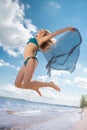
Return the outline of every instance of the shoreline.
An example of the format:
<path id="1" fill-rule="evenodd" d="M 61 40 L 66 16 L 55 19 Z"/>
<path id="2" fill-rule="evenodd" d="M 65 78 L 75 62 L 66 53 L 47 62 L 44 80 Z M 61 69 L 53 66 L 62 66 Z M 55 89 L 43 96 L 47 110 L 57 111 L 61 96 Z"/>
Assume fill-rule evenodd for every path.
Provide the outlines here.
<path id="1" fill-rule="evenodd" d="M 71 130 L 72 126 L 77 122 L 78 122 L 79 119 L 80 121 L 80 114 L 81 116 L 80 112 L 75 111 L 71 111 L 61 112 L 60 113 L 56 111 L 48 111 L 44 112 L 44 115 L 43 112 L 39 113 L 38 114 L 38 115 L 31 116 L 27 116 L 27 117 L 23 115 L 20 116 L 19 114 L 23 114 L 22 113 L 6 110 L 7 111 L 2 111 L 4 116 L 4 119 L 6 116 L 6 119 L 3 120 L 5 122 L 2 122 L 2 119 L 1 120 L 2 123 L 0 124 L 4 123 L 0 129 L 1 130 Z M 10 119 L 10 122 L 7 120 L 8 119 Z"/>
<path id="2" fill-rule="evenodd" d="M 81 113 L 79 114 L 81 114 L 80 121 L 79 121 L 73 125 L 72 129 L 70 130 L 87 130 L 87 107 L 83 108 Z"/>
<path id="3" fill-rule="evenodd" d="M 81 124 L 85 122 L 86 125 L 87 119 L 87 108 L 82 109 L 73 107 L 61 106 L 46 104 L 34 103 L 23 101 L 16 100 L 4 99 L 2 98 L 1 102 L 2 106 L 0 109 L 0 130 L 87 130 L 87 129 L 82 129 L 84 128 Z M 79 126 L 79 122 L 81 122 L 80 124 Z M 80 127 L 81 125 L 81 128 L 78 127 Z M 87 128 L 87 124 L 86 127 Z"/>

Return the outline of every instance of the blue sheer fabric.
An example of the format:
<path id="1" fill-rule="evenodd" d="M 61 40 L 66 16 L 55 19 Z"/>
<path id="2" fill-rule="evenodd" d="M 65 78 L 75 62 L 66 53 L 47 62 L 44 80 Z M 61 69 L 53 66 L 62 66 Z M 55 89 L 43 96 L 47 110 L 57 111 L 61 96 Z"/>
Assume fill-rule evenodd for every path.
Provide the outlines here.
<path id="1" fill-rule="evenodd" d="M 55 45 L 51 46 L 49 50 L 46 52 L 42 52 L 45 57 L 47 61 L 47 63 L 46 67 L 48 70 L 48 74 L 50 77 L 51 73 L 51 67 L 52 69 L 61 70 L 65 70 L 71 72 L 73 72 L 75 70 L 76 64 L 77 63 L 80 52 L 80 45 L 82 41 L 81 35 L 80 34 L 78 30 L 76 28 L 74 31 L 70 31 L 65 33 L 62 37 L 57 40 Z"/>

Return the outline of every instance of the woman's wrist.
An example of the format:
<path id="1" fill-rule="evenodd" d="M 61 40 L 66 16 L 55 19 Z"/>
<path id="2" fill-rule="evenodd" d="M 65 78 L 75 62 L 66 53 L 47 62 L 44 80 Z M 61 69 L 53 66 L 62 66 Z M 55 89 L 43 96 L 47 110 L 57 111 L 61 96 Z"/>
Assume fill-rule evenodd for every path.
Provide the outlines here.
<path id="1" fill-rule="evenodd" d="M 75 28 L 71 27 L 68 27 L 68 30 L 73 30 Z"/>

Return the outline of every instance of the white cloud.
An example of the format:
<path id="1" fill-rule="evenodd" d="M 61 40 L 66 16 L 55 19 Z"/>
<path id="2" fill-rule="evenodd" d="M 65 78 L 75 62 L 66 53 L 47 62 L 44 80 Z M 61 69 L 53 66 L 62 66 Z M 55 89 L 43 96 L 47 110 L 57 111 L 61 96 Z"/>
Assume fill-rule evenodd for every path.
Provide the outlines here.
<path id="1" fill-rule="evenodd" d="M 83 72 L 87 73 L 87 68 L 86 68 L 81 64 L 77 63 L 76 68 L 80 70 L 80 72 L 81 70 L 83 74 Z"/>
<path id="2" fill-rule="evenodd" d="M 17 57 L 18 53 L 19 54 L 21 53 L 16 52 L 13 50 L 9 48 L 8 50 L 6 49 L 5 49 L 8 53 L 8 54 L 12 56 Z"/>
<path id="3" fill-rule="evenodd" d="M 59 3 L 52 0 L 52 1 L 49 2 L 49 6 L 51 6 L 53 8 L 57 9 L 61 8 L 61 7 Z"/>
<path id="4" fill-rule="evenodd" d="M 86 72 L 87 74 L 87 68 L 83 68 L 83 72 Z"/>
<path id="5" fill-rule="evenodd" d="M 42 9 L 43 9 L 46 14 L 48 14 L 48 16 L 52 15 L 50 16 L 54 15 L 56 17 L 57 14 L 58 16 L 58 12 L 61 7 L 61 5 L 57 2 L 53 0 L 49 0 L 51 1 L 46 1 L 46 2 Z"/>
<path id="6" fill-rule="evenodd" d="M 19 4 L 18 0 L 12 1 L 14 0 L 3 0 L 1 1 L 0 2 L 0 46 L 2 46 L 4 50 L 8 52 L 8 54 L 16 57 L 17 55 L 22 53 L 24 46 L 25 45 L 27 40 L 31 37 L 33 32 L 36 32 L 37 29 L 35 25 L 33 25 L 30 19 L 25 19 L 24 17 L 25 15 L 24 10 L 24 6 L 25 8 L 24 4 Z M 15 50 L 17 47 L 18 51 L 16 52 Z M 29 4 L 28 7 L 29 9 Z"/>
<path id="7" fill-rule="evenodd" d="M 59 102 L 60 100 L 60 104 L 63 104 L 77 106 L 75 105 L 79 106 L 80 98 L 79 96 L 70 96 L 63 93 L 60 93 L 56 98 Z"/>
<path id="8" fill-rule="evenodd" d="M 64 79 L 66 80 L 63 80 L 66 84 L 71 85 L 72 81 L 68 79 Z"/>
<path id="9" fill-rule="evenodd" d="M 45 81 L 43 82 L 47 81 L 48 77 L 49 76 L 45 75 L 43 76 L 38 76 L 37 79 L 41 81 Z"/>
<path id="10" fill-rule="evenodd" d="M 72 84 L 72 81 L 66 78 L 63 78 L 61 80 L 61 75 L 63 77 L 64 75 L 68 76 L 69 74 L 70 73 L 66 71 L 62 71 L 52 70 L 51 73 L 51 77 L 47 76 L 49 75 L 39 76 L 38 75 L 37 80 L 48 82 L 52 81 L 57 84 L 60 85 L 61 83 L 65 85 L 69 85 L 68 86 Z"/>
<path id="11" fill-rule="evenodd" d="M 87 78 L 81 77 L 76 77 L 74 81 L 77 85 L 79 87 L 87 89 Z"/>
<path id="12" fill-rule="evenodd" d="M 78 63 L 77 62 L 76 68 L 81 69 L 82 69 L 82 64 Z"/>
<path id="13" fill-rule="evenodd" d="M 17 71 L 21 68 L 16 66 L 15 66 L 11 64 L 10 63 L 5 61 L 2 59 L 0 59 L 0 67 L 9 67 L 14 69 L 14 67 L 16 71 L 17 69 Z"/>
<path id="14" fill-rule="evenodd" d="M 29 10 L 30 6 L 29 4 L 25 4 L 26 8 L 28 8 Z"/>
<path id="15" fill-rule="evenodd" d="M 68 71 L 56 70 L 51 70 L 51 75 L 54 76 L 61 76 L 63 74 L 67 74 L 68 76 L 69 72 Z"/>
<path id="16" fill-rule="evenodd" d="M 58 79 L 58 75 L 53 75 L 50 77 L 47 75 L 43 75 L 45 76 L 38 76 L 37 79 L 38 80 L 45 82 L 49 82 L 52 81 L 56 83 L 57 85 L 59 83 Z"/>
<path id="17" fill-rule="evenodd" d="M 16 98 L 29 100 L 38 102 L 42 102 L 54 104 L 69 105 L 75 106 L 79 106 L 80 101 L 81 97 L 77 96 L 70 96 L 60 92 L 58 92 L 50 88 L 41 88 L 40 91 L 41 91 L 43 96 L 41 98 L 35 91 L 31 90 L 21 89 L 17 88 L 11 84 L 6 84 L 2 87 L 1 85 L 0 90 L 0 95 L 3 96 Z"/>
<path id="18" fill-rule="evenodd" d="M 15 68 L 15 66 L 10 64 L 11 63 L 6 62 L 2 59 L 0 59 L 0 67 L 6 66 L 10 67 Z"/>

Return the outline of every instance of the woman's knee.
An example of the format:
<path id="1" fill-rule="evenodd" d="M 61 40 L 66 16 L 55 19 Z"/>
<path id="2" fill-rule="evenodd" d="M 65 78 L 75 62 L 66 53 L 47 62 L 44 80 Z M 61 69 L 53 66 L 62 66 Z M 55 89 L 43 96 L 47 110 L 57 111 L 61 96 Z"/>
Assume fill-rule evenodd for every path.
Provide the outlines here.
<path id="1" fill-rule="evenodd" d="M 29 82 L 23 82 L 23 88 L 28 89 L 32 88 L 31 87 L 31 81 Z"/>
<path id="2" fill-rule="evenodd" d="M 23 84 L 24 88 L 27 88 L 29 86 L 29 82 L 25 82 L 24 80 Z"/>

